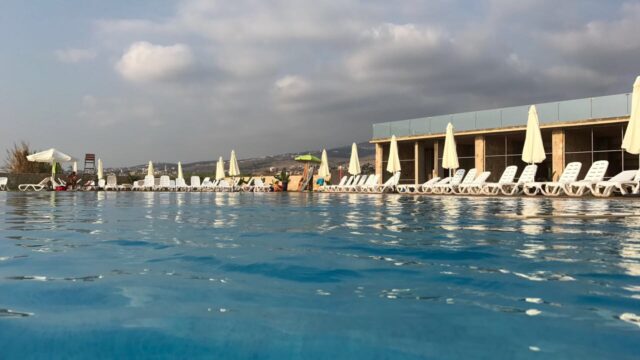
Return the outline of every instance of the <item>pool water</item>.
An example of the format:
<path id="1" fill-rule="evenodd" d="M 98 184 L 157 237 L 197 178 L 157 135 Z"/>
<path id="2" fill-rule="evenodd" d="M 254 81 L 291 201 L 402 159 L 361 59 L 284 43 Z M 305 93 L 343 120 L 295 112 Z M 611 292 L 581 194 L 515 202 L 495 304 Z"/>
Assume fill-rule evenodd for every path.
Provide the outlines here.
<path id="1" fill-rule="evenodd" d="M 640 203 L 635 200 L 389 196 L 342 194 L 90 193 L 1 193 L 0 198 L 0 359 L 91 358 L 423 359 L 498 359 L 587 358 L 633 359 L 640 355 L 640 217 L 588 218 L 509 217 L 504 215 L 640 213 Z"/>

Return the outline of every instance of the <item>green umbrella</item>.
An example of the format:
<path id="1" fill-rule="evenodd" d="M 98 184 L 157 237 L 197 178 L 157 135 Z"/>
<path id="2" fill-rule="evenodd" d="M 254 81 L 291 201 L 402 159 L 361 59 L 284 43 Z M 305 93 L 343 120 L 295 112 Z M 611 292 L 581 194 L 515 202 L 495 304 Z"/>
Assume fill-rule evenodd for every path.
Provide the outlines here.
<path id="1" fill-rule="evenodd" d="M 307 155 L 303 155 L 295 157 L 294 160 L 297 161 L 304 162 L 308 162 L 321 163 L 321 160 L 318 158 L 310 154 L 305 154 Z"/>

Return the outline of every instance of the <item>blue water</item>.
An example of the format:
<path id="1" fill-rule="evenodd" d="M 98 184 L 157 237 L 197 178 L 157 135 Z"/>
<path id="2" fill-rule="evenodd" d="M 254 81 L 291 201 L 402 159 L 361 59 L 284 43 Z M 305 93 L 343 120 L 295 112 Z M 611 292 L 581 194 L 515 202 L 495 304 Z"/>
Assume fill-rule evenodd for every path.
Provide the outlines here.
<path id="1" fill-rule="evenodd" d="M 640 204 L 635 200 L 428 197 L 333 194 L 95 193 L 0 193 L 0 359 L 92 358 L 421 359 L 497 359 L 590 358 L 630 359 L 639 357 L 640 324 L 634 316 L 640 315 L 640 218 L 579 219 L 575 218 L 504 218 L 504 214 L 563 214 L 640 213 Z"/>

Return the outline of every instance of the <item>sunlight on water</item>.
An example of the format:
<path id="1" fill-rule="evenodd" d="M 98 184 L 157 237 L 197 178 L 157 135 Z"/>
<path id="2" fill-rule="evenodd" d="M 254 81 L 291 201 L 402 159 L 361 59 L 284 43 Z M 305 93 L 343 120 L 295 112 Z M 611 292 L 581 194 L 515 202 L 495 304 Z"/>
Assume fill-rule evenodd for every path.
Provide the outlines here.
<path id="1" fill-rule="evenodd" d="M 569 215 L 631 213 L 640 211 L 636 201 L 623 199 L 507 198 L 391 196 L 340 194 L 98 193 L 0 193 L 0 344 L 3 356 L 16 357 L 28 348 L 38 358 L 54 353 L 118 358 L 172 356 L 195 358 L 216 354 L 222 358 L 540 358 L 635 358 L 640 332 L 640 223 L 637 218 L 583 218 Z"/>

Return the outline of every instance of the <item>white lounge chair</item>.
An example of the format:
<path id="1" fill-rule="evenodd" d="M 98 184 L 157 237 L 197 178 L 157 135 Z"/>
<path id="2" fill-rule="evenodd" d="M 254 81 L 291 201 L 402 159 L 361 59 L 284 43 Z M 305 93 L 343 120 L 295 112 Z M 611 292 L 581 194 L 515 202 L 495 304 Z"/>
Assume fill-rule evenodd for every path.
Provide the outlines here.
<path id="1" fill-rule="evenodd" d="M 154 186 L 153 190 L 156 191 L 170 191 L 171 189 L 171 181 L 169 176 L 164 175 L 159 178 L 158 184 Z"/>
<path id="2" fill-rule="evenodd" d="M 240 187 L 240 191 L 247 192 L 253 192 L 253 191 L 255 184 L 255 178 L 251 177 L 248 182 Z"/>
<path id="3" fill-rule="evenodd" d="M 114 191 L 119 190 L 119 188 L 117 184 L 117 177 L 114 175 L 108 175 L 106 181 L 104 188 L 105 191 Z"/>
<path id="4" fill-rule="evenodd" d="M 356 175 L 352 177 L 345 185 L 336 187 L 334 190 L 336 192 L 341 192 L 345 191 L 345 189 L 356 184 L 360 181 L 361 175 Z"/>
<path id="5" fill-rule="evenodd" d="M 191 176 L 190 181 L 190 190 L 194 191 L 198 191 L 201 190 L 201 184 L 200 177 L 198 176 Z"/>
<path id="6" fill-rule="evenodd" d="M 368 192 L 377 193 L 394 192 L 395 190 L 395 186 L 397 186 L 399 182 L 400 178 L 400 172 L 397 172 L 389 178 L 384 184 L 377 184 L 368 189 Z"/>
<path id="7" fill-rule="evenodd" d="M 7 190 L 8 178 L 6 177 L 0 177 L 0 191 L 5 191 Z"/>
<path id="8" fill-rule="evenodd" d="M 443 179 L 434 185 L 433 185 L 431 189 L 431 193 L 436 194 L 441 194 L 445 193 L 445 189 L 449 188 L 451 184 L 459 185 L 463 181 L 466 171 L 463 169 L 457 169 L 454 175 L 447 178 Z"/>
<path id="9" fill-rule="evenodd" d="M 487 171 L 483 172 L 470 182 L 468 183 L 463 183 L 453 189 L 455 194 L 461 195 L 462 194 L 480 194 L 483 186 L 486 182 L 486 181 L 490 176 L 492 172 Z"/>
<path id="10" fill-rule="evenodd" d="M 472 168 L 465 174 L 464 172 L 460 173 L 459 170 L 457 171 L 448 183 L 441 184 L 437 184 L 433 189 L 433 194 L 448 194 L 453 193 L 458 186 L 462 184 L 467 184 L 472 182 L 476 175 L 476 169 Z M 464 176 L 457 176 L 461 174 Z"/>
<path id="11" fill-rule="evenodd" d="M 396 191 L 399 193 L 418 193 L 421 187 L 424 186 L 430 186 L 430 184 L 433 184 L 437 182 L 440 178 L 439 177 L 435 177 L 422 184 L 405 184 L 396 186 Z"/>
<path id="12" fill-rule="evenodd" d="M 350 176 L 343 182 L 342 180 L 344 180 L 344 176 L 341 180 L 340 183 L 336 185 L 330 185 L 326 190 L 329 192 L 338 192 L 342 187 L 350 185 L 354 182 L 356 177 L 354 176 Z"/>
<path id="13" fill-rule="evenodd" d="M 355 192 L 361 187 L 365 185 L 370 176 L 366 175 L 362 175 L 357 183 L 353 183 L 352 185 L 348 186 L 344 186 L 341 191 L 348 192 Z"/>
<path id="14" fill-rule="evenodd" d="M 131 188 L 132 191 L 140 191 L 143 189 L 144 185 L 144 180 L 136 180 L 138 181 L 134 181 L 133 185 Z"/>
<path id="15" fill-rule="evenodd" d="M 322 191 L 327 192 L 334 192 L 335 190 L 335 188 L 340 187 L 346 185 L 348 180 L 352 180 L 353 177 L 345 176 L 343 176 L 339 183 L 334 185 L 325 185 L 322 189 Z"/>
<path id="16" fill-rule="evenodd" d="M 498 182 L 486 182 L 482 187 L 480 193 L 487 195 L 497 195 L 500 191 L 501 186 L 505 184 L 513 184 L 519 166 L 513 165 L 505 168 Z"/>
<path id="17" fill-rule="evenodd" d="M 522 194 L 524 189 L 524 184 L 535 182 L 535 178 L 537 171 L 537 165 L 533 164 L 526 166 L 523 170 L 517 182 L 506 183 L 500 184 L 499 189 L 502 194 L 507 196 L 518 195 Z"/>
<path id="18" fill-rule="evenodd" d="M 152 191 L 155 187 L 159 185 L 159 179 L 155 179 L 153 175 L 148 175 L 146 176 L 145 176 L 143 185 L 141 189 L 140 190 Z"/>
<path id="19" fill-rule="evenodd" d="M 557 182 L 534 182 L 526 183 L 523 188 L 525 195 L 534 196 L 540 193 L 549 196 L 559 196 L 564 184 L 576 181 L 578 175 L 582 166 L 581 162 L 573 162 L 568 164 Z"/>
<path id="20" fill-rule="evenodd" d="M 431 193 L 432 189 L 433 186 L 437 184 L 442 180 L 440 177 L 436 176 L 426 182 L 422 184 L 417 187 L 416 188 L 414 193 L 422 194 L 426 194 Z"/>
<path id="21" fill-rule="evenodd" d="M 178 191 L 189 191 L 190 189 L 188 185 L 186 183 L 184 179 L 185 178 L 176 178 L 175 183 L 175 190 Z"/>
<path id="22" fill-rule="evenodd" d="M 640 180 L 640 170 L 626 170 L 606 181 L 600 181 L 590 186 L 591 194 L 597 197 L 608 197 L 616 193 L 620 193 L 621 195 L 625 195 L 630 192 L 633 192 L 633 188 Z"/>
<path id="23" fill-rule="evenodd" d="M 46 177 L 36 184 L 20 184 L 18 187 L 19 191 L 34 191 L 38 192 L 44 190 L 52 180 L 52 177 Z"/>
<path id="24" fill-rule="evenodd" d="M 256 178 L 254 182 L 254 186 L 253 191 L 256 192 L 270 192 L 271 190 L 271 186 L 267 184 L 265 184 L 263 180 L 260 178 Z"/>
<path id="25" fill-rule="evenodd" d="M 370 188 L 371 188 L 377 185 L 379 179 L 378 175 L 374 174 L 372 174 L 363 185 L 357 186 L 355 190 L 357 192 L 368 192 Z"/>
<path id="26" fill-rule="evenodd" d="M 576 197 L 581 196 L 590 191 L 590 187 L 595 184 L 603 180 L 605 175 L 608 168 L 609 162 L 605 160 L 600 160 L 593 163 L 583 180 L 576 181 L 569 183 L 564 184 L 563 189 L 564 193 L 569 196 Z"/>

